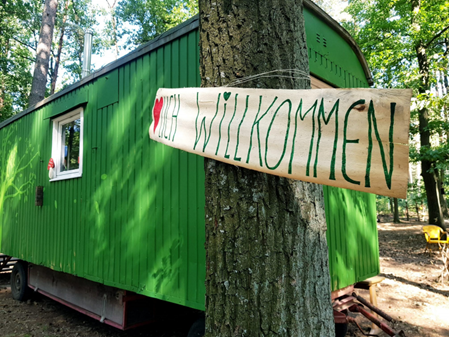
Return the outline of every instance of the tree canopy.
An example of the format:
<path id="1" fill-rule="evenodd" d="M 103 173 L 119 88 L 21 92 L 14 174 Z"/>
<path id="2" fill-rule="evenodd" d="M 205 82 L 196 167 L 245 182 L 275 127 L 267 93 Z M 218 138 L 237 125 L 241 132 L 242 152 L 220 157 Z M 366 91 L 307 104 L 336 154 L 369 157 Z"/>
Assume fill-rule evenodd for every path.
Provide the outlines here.
<path id="1" fill-rule="evenodd" d="M 153 0 L 138 1 L 134 0 L 105 0 L 101 3 L 90 0 L 59 0 L 50 55 L 45 97 L 81 79 L 82 66 L 83 36 L 87 29 L 94 31 L 93 54 L 102 54 L 106 49 L 114 48 L 116 57 L 119 57 L 119 49 L 131 49 L 154 38 L 165 31 L 184 21 L 198 12 L 196 0 L 171 0 L 167 1 Z M 32 73 L 36 57 L 36 52 L 41 24 L 44 1 L 38 0 L 17 1 L 13 0 L 0 0 L 0 121 L 1 121 L 26 108 L 33 78 Z"/>
<path id="2" fill-rule="evenodd" d="M 149 41 L 169 29 L 181 23 L 198 12 L 198 0 L 168 0 L 164 1 L 156 0 L 122 0 L 118 3 L 116 14 L 119 20 L 119 31 L 120 36 L 127 36 L 127 44 L 133 47 Z"/>
<path id="3" fill-rule="evenodd" d="M 38 35 L 42 13 L 41 8 L 41 1 L 36 0 L 24 2 L 19 2 L 7 0 L 0 0 L 0 121 L 8 118 L 17 110 L 22 110 L 26 107 L 32 78 L 30 70 L 35 58 L 35 53 Z"/>
<path id="4" fill-rule="evenodd" d="M 445 208 L 445 200 L 440 192 L 444 181 L 444 173 L 449 162 L 447 137 L 449 129 L 447 105 L 449 34 L 449 2 L 444 0 L 352 0 L 346 10 L 351 16 L 351 20 L 344 23 L 345 28 L 353 35 L 363 51 L 371 67 L 376 87 L 388 88 L 413 88 L 415 97 L 411 123 L 411 160 L 421 163 L 421 174 L 424 181 L 429 210 L 429 222 L 442 225 L 440 204 Z"/>

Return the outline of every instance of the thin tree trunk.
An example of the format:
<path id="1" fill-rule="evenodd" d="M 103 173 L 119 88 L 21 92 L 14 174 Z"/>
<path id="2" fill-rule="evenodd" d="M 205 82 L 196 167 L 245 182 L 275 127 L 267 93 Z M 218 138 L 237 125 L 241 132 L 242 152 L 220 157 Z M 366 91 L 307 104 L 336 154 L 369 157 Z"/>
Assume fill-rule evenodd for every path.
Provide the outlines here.
<path id="1" fill-rule="evenodd" d="M 322 187 L 318 185 L 291 180 L 237 167 L 205 158 L 206 181 L 205 185 L 206 201 L 206 336 L 214 337 L 229 336 L 335 336 L 330 296 L 330 282 L 326 236 L 326 226 Z M 219 86 L 230 83 L 237 78 L 258 74 L 277 69 L 296 69 L 309 73 L 307 52 L 302 11 L 302 0 L 283 0 L 274 5 L 272 1 L 226 0 L 200 0 L 200 68 L 203 87 Z M 261 88 L 310 88 L 309 78 L 299 79 L 292 74 L 290 78 L 270 77 L 260 78 L 242 86 Z"/>
<path id="2" fill-rule="evenodd" d="M 7 69 L 6 71 L 7 66 L 2 66 L 0 70 L 0 120 L 3 120 L 2 116 L 3 114 L 2 109 L 4 108 L 5 100 L 5 88 L 6 90 L 5 84 L 5 80 Z M 6 60 L 8 55 L 9 47 L 9 40 L 7 40 L 4 47 L 3 45 L 0 50 L 1 52 L 2 50 L 2 54 L 1 56 Z"/>
<path id="3" fill-rule="evenodd" d="M 54 94 L 56 86 L 57 79 L 58 77 L 58 73 L 61 57 L 65 31 L 65 25 L 67 18 L 68 7 L 70 2 L 70 0 L 66 0 L 64 10 L 64 14 L 62 22 L 60 34 L 59 38 L 57 54 L 56 57 L 54 70 L 52 74 L 51 81 L 51 86 L 50 95 Z"/>
<path id="4" fill-rule="evenodd" d="M 435 171 L 436 170 L 435 163 L 427 159 L 421 159 L 421 165 L 422 169 L 421 175 L 422 175 L 426 192 L 429 218 L 428 217 L 429 224 L 433 224 L 443 228 L 443 216 L 441 208 L 438 186 L 438 178 Z M 419 44 L 416 48 L 417 57 L 419 66 L 419 72 L 421 76 L 421 84 L 419 89 L 419 93 L 424 94 L 429 86 L 429 63 L 427 58 L 426 49 L 423 44 Z M 419 108 L 419 122 L 420 144 L 422 149 L 427 148 L 431 146 L 430 139 L 430 132 L 428 128 L 429 116 L 427 107 Z"/>
<path id="5" fill-rule="evenodd" d="M 393 198 L 389 198 L 390 206 L 391 215 L 394 217 L 394 209 Z"/>
<path id="6" fill-rule="evenodd" d="M 435 174 L 435 163 L 429 159 L 421 158 L 421 174 L 423 179 L 427 197 L 428 216 L 428 221 L 430 224 L 434 224 L 443 228 L 443 217 L 441 209 L 438 186 L 438 178 Z M 430 66 L 424 41 L 419 41 L 415 47 L 416 54 L 418 62 L 420 81 L 418 89 L 419 94 L 426 94 L 426 91 L 430 89 L 430 83 L 429 79 L 430 73 Z M 418 110 L 419 122 L 420 145 L 421 149 L 429 148 L 431 146 L 430 139 L 430 131 L 428 127 L 429 119 L 429 113 L 427 107 L 424 107 Z M 415 18 L 420 12 L 421 0 L 411 0 L 412 20 L 412 24 L 419 30 L 419 21 Z"/>
<path id="7" fill-rule="evenodd" d="M 398 200 L 397 198 L 393 198 L 394 208 L 394 217 L 393 222 L 396 223 L 400 223 L 399 214 L 398 204 Z"/>
<path id="8" fill-rule="evenodd" d="M 438 186 L 440 201 L 443 217 L 443 218 L 447 218 L 449 217 L 449 213 L 447 203 L 445 197 L 445 193 L 443 184 L 444 180 L 444 175 L 445 169 L 441 169 L 437 171 L 438 182 Z"/>
<path id="9" fill-rule="evenodd" d="M 6 93 L 6 89 L 7 91 L 5 80 L 7 76 L 7 64 L 3 63 L 3 65 L 0 71 L 0 121 L 1 121 L 8 118 L 9 117 L 3 110 L 5 107 Z M 2 57 L 7 61 L 8 57 L 10 47 L 10 43 L 9 39 L 8 39 L 2 49 Z"/>
<path id="10" fill-rule="evenodd" d="M 417 215 L 417 219 L 419 223 L 421 221 L 420 216 L 419 210 L 419 206 L 417 202 L 415 202 L 415 207 Z"/>
<path id="11" fill-rule="evenodd" d="M 30 107 L 43 100 L 45 96 L 50 54 L 54 28 L 56 13 L 58 4 L 58 0 L 46 0 L 45 2 L 42 19 L 42 23 L 36 55 L 36 61 L 35 65 L 32 85 L 28 103 Z"/>
<path id="12" fill-rule="evenodd" d="M 115 15 L 113 15 L 112 20 L 113 28 L 114 34 L 113 32 L 114 37 L 114 41 L 116 52 L 115 59 L 117 59 L 119 54 L 118 47 L 117 37 L 117 33 L 116 22 Z"/>
<path id="13" fill-rule="evenodd" d="M 409 211 L 409 207 L 408 200 L 405 200 L 406 204 L 406 214 L 407 222 L 411 221 L 410 220 Z"/>
<path id="14" fill-rule="evenodd" d="M 117 32 L 116 23 L 116 19 L 114 11 L 114 8 L 116 4 L 116 0 L 112 3 L 112 5 L 110 4 L 108 0 L 106 0 L 106 1 L 111 12 L 112 21 L 113 31 L 113 36 L 116 53 L 115 58 L 117 59 L 119 54 L 118 49 Z"/>

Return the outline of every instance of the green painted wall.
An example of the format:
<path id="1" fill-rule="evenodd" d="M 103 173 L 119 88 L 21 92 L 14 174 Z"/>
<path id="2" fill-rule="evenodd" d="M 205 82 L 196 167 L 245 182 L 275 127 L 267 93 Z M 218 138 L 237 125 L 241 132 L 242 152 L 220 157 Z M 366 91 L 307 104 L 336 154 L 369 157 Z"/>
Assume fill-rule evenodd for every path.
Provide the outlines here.
<path id="1" fill-rule="evenodd" d="M 304 14 L 306 25 L 306 35 L 309 54 L 309 64 L 310 72 L 316 76 L 338 87 L 345 88 L 369 87 L 362 67 L 355 53 L 344 39 L 335 31 L 330 27 L 322 22 L 316 14 L 306 8 L 304 8 Z"/>
<path id="2" fill-rule="evenodd" d="M 198 30 L 194 27 L 180 37 L 161 43 L 149 52 L 143 53 L 107 73 L 84 84 L 0 129 L 1 152 L 0 157 L 0 219 L 1 241 L 0 251 L 31 262 L 109 285 L 195 308 L 204 309 L 205 288 L 204 177 L 203 158 L 149 140 L 148 131 L 151 121 L 151 110 L 157 88 L 199 86 Z M 378 273 L 378 253 L 374 196 L 340 189 L 325 188 L 332 283 L 333 290 Z M 85 106 L 84 122 L 83 177 L 49 183 L 47 164 L 51 156 L 52 124 L 51 119 L 78 106 Z M 44 186 L 44 204 L 42 208 L 34 205 L 35 188 L 38 184 Z M 322 65 L 311 65 L 312 70 L 325 75 Z M 343 80 L 337 78 L 330 83 L 343 86 Z M 318 49 L 311 43 L 311 50 Z"/>
<path id="3" fill-rule="evenodd" d="M 148 133 L 151 107 L 157 88 L 195 86 L 199 83 L 198 62 L 198 30 L 194 31 L 159 48 L 48 104 L 0 130 L 1 145 L 9 134 L 10 145 L 2 151 L 2 169 L 8 161 L 15 175 L 15 187 L 28 182 L 23 193 L 7 200 L 1 205 L 2 241 L 1 251 L 34 263 L 128 290 L 200 309 L 204 307 L 205 256 L 204 251 L 204 181 L 203 158 L 173 149 L 149 140 Z M 83 178 L 49 182 L 47 167 L 51 154 L 52 125 L 51 118 L 85 102 L 84 127 Z M 34 190 L 37 185 L 44 185 L 44 204 L 42 208 L 34 206 Z M 7 195 L 13 195 L 16 189 L 9 185 Z"/>

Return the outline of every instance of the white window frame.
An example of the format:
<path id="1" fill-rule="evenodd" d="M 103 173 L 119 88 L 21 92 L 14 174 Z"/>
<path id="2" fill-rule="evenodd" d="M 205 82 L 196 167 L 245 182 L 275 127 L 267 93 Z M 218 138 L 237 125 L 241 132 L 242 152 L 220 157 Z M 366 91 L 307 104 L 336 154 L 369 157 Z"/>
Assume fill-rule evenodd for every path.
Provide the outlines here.
<path id="1" fill-rule="evenodd" d="M 80 107 L 63 115 L 52 120 L 53 124 L 52 153 L 52 157 L 54 161 L 55 167 L 55 177 L 49 180 L 52 182 L 55 181 L 70 179 L 74 178 L 78 178 L 82 176 L 83 160 L 83 140 L 84 124 L 83 119 L 84 111 L 83 107 Z M 80 119 L 80 143 L 79 164 L 79 168 L 74 170 L 64 171 L 60 171 L 62 155 L 62 125 L 66 124 L 73 121 L 79 119 Z"/>

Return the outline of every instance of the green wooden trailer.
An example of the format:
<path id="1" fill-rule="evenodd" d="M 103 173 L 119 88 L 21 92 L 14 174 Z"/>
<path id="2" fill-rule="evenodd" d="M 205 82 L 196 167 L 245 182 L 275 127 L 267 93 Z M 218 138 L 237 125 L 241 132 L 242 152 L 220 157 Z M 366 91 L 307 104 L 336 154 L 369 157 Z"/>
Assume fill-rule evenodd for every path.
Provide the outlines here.
<path id="1" fill-rule="evenodd" d="M 152 116 L 151 110 L 157 89 L 163 87 L 194 87 L 200 85 L 198 17 L 194 17 L 87 77 L 0 124 L 1 151 L 0 156 L 0 252 L 21 259 L 21 268 L 14 275 L 13 289 L 19 296 L 26 293 L 25 281 L 32 288 L 114 326 L 124 329 L 141 323 L 136 317 L 142 300 L 149 298 L 165 301 L 200 310 L 205 308 L 205 272 L 204 179 L 203 158 L 162 145 L 149 139 L 148 132 Z M 374 195 L 331 187 L 324 187 L 332 291 L 338 291 L 379 273 L 379 258 Z M 363 55 L 350 35 L 325 13 L 310 1 L 306 1 L 304 11 L 310 67 L 313 87 L 368 87 L 371 83 L 370 73 Z M 51 157 L 55 163 L 50 180 L 48 166 Z"/>

